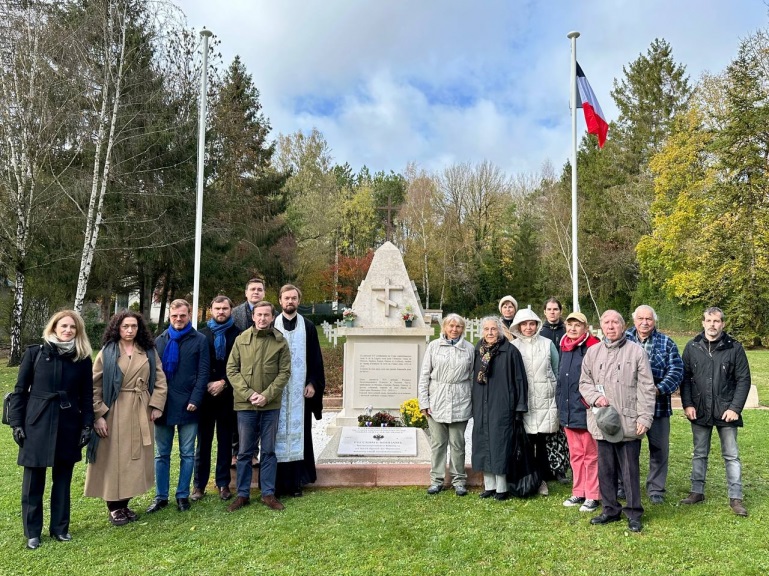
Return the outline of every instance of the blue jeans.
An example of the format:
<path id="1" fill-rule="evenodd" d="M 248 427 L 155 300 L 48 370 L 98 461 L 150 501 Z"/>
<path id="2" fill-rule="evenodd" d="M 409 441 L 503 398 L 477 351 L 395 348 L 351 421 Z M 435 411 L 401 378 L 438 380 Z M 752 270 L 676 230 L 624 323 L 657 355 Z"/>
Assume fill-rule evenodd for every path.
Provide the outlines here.
<path id="1" fill-rule="evenodd" d="M 251 458 L 257 446 L 257 441 L 261 438 L 260 479 L 262 496 L 274 495 L 277 469 L 277 459 L 275 453 L 275 443 L 280 409 L 259 411 L 255 410 L 247 410 L 237 411 L 238 431 L 240 441 L 237 462 L 236 480 L 238 496 L 249 498 L 253 472 L 251 462 Z"/>
<path id="2" fill-rule="evenodd" d="M 741 476 L 741 465 L 737 443 L 737 427 L 716 427 L 720 438 L 722 456 L 725 462 L 726 477 L 728 488 L 728 497 L 734 499 L 743 499 Z M 704 494 L 704 488 L 711 442 L 713 426 L 702 426 L 692 422 L 693 444 L 694 449 L 692 461 L 691 491 L 700 494 Z"/>
<path id="3" fill-rule="evenodd" d="M 198 424 L 196 422 L 177 426 L 171 425 L 161 425 L 155 424 L 155 459 L 156 497 L 161 499 L 168 500 L 170 480 L 170 458 L 174 436 L 175 428 L 178 428 L 179 434 L 180 470 L 175 498 L 188 498 L 190 494 L 190 484 L 194 467 L 194 455 L 195 441 L 197 434 Z"/>

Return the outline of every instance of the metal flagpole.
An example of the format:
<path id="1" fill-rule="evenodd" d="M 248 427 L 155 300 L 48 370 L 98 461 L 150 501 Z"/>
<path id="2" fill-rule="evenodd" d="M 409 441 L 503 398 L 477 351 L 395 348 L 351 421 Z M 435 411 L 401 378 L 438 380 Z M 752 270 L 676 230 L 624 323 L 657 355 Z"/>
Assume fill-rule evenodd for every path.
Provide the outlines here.
<path id="1" fill-rule="evenodd" d="M 580 104 L 578 96 L 576 80 L 576 40 L 581 34 L 575 30 L 566 35 L 571 41 L 570 101 L 572 134 L 572 157 L 571 161 L 572 191 L 571 199 L 572 239 L 572 274 L 573 296 L 573 312 L 580 311 L 579 302 L 578 277 L 578 237 L 577 184 L 577 116 L 576 111 Z"/>
<path id="2" fill-rule="evenodd" d="M 207 95 L 207 71 L 208 39 L 212 36 L 212 32 L 204 28 L 200 33 L 203 41 L 203 51 L 199 116 L 198 152 L 197 165 L 197 186 L 195 240 L 194 279 L 192 310 L 192 326 L 197 329 L 200 276 L 200 266 L 202 235 L 203 197 L 204 179 L 204 168 L 206 113 Z"/>

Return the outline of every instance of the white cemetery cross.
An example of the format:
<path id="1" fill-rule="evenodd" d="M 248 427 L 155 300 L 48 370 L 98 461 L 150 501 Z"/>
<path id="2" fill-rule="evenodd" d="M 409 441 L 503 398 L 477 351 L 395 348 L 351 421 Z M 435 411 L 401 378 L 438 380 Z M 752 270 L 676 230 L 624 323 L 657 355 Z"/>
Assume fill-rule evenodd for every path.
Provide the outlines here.
<path id="1" fill-rule="evenodd" d="M 421 304 L 414 284 L 408 276 L 400 251 L 391 242 L 385 242 L 375 253 L 366 278 L 360 285 L 352 308 L 357 316 L 354 327 L 341 327 L 336 331 L 347 338 L 344 347 L 343 407 L 334 424 L 338 427 L 358 425 L 357 418 L 368 406 L 373 406 L 374 412 L 387 411 L 397 416 L 402 402 L 416 397 L 419 374 L 428 336 L 433 334 L 432 328 L 424 322 Z M 406 327 L 402 315 L 406 306 L 410 306 L 415 315 L 412 327 Z"/>

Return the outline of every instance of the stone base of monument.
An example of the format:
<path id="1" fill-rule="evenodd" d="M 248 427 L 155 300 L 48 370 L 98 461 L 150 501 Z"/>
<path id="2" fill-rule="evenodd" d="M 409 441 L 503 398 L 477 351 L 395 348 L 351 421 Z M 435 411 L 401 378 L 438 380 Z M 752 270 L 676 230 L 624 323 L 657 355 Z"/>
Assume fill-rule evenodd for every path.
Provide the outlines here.
<path id="1" fill-rule="evenodd" d="M 332 487 L 355 486 L 365 487 L 388 486 L 427 486 L 430 482 L 430 449 L 429 440 L 423 430 L 414 428 L 385 428 L 339 427 L 317 459 L 316 467 L 318 479 L 312 486 L 321 487 Z M 476 486 L 482 484 L 482 475 L 468 470 L 468 485 Z M 447 471 L 445 476 L 447 485 L 451 479 Z"/>

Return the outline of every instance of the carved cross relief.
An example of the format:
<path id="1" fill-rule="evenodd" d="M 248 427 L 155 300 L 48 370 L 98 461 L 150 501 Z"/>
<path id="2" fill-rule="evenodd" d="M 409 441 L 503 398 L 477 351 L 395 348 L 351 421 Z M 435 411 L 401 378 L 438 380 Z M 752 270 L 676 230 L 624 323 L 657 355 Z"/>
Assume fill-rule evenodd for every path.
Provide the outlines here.
<path id="1" fill-rule="evenodd" d="M 390 299 L 390 292 L 392 291 L 405 289 L 403 285 L 394 285 L 390 284 L 390 278 L 386 278 L 384 286 L 372 286 L 371 290 L 384 290 L 384 296 L 377 296 L 376 299 L 384 304 L 384 316 L 389 318 L 390 307 L 398 308 L 398 304 L 394 301 Z"/>

